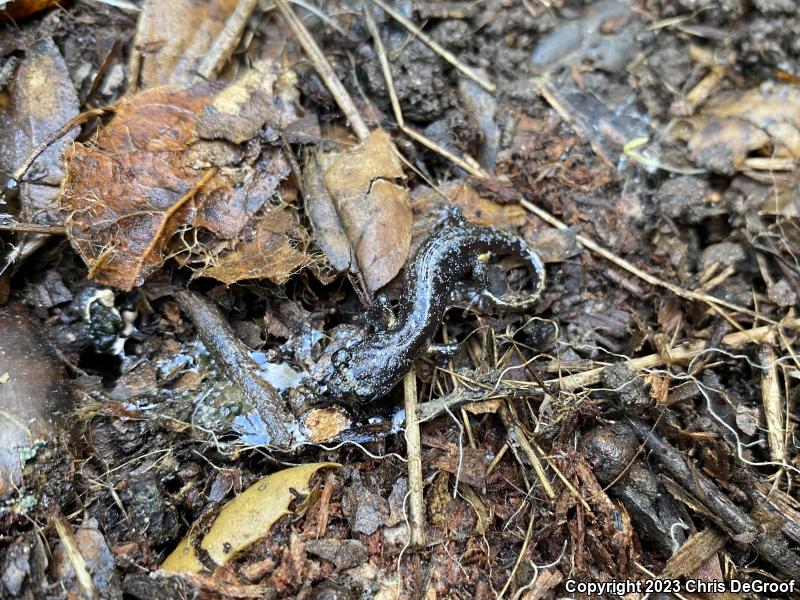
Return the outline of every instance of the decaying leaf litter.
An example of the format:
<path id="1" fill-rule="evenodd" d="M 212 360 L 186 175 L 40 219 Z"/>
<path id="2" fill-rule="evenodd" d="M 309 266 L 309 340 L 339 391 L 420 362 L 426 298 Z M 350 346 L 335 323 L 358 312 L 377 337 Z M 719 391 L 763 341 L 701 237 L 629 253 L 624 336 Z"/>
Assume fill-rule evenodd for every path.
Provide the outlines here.
<path id="1" fill-rule="evenodd" d="M 0 340 L 2 587 L 3 596 L 178 597 L 464 597 L 553 598 L 565 595 L 565 581 L 664 578 L 786 580 L 800 572 L 797 431 L 798 230 L 800 137 L 800 19 L 793 1 L 722 2 L 397 2 L 80 2 L 64 3 L 7 2 L 0 44 L 0 168 L 4 175 Z M 547 287 L 534 311 L 495 314 L 456 294 L 435 340 L 447 353 L 423 358 L 386 398 L 359 406 L 319 404 L 293 393 L 338 345 L 370 334 L 376 323 L 391 318 L 410 259 L 428 236 L 460 219 L 517 233 L 547 262 Z M 490 266 L 493 285 L 525 285 L 510 256 Z"/>

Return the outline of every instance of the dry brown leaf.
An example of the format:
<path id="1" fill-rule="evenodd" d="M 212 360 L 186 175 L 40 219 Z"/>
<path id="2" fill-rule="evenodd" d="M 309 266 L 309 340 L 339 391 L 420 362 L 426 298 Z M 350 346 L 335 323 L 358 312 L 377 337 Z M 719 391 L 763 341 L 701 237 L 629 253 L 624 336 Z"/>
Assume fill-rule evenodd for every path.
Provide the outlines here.
<path id="1" fill-rule="evenodd" d="M 467 446 L 460 448 L 455 444 L 448 444 L 444 448 L 445 452 L 435 457 L 427 466 L 432 469 L 445 471 L 458 476 L 460 480 L 477 487 L 482 487 L 485 483 L 485 475 L 487 463 L 486 452 Z"/>
<path id="2" fill-rule="evenodd" d="M 314 229 L 317 243 L 334 269 L 338 272 L 348 271 L 352 263 L 351 247 L 347 236 L 343 228 L 335 205 L 325 187 L 322 179 L 324 174 L 337 157 L 335 153 L 328 153 L 308 151 L 306 155 L 305 166 L 303 173 L 303 183 L 305 195 L 305 210 Z"/>
<path id="3" fill-rule="evenodd" d="M 183 85 L 193 80 L 199 62 L 206 55 L 214 41 L 225 26 L 227 20 L 238 4 L 238 0 L 210 0 L 206 1 L 188 0 L 146 0 L 142 10 L 135 40 L 136 49 L 142 54 L 139 75 L 139 84 L 143 89 L 165 85 Z"/>
<path id="4" fill-rule="evenodd" d="M 755 125 L 739 119 L 730 119 L 708 116 L 696 122 L 695 129 L 688 142 L 688 146 L 692 160 L 698 164 L 713 171 L 731 175 L 744 168 L 744 161 L 750 152 L 757 150 L 766 146 L 770 140 L 769 136 Z"/>
<path id="5" fill-rule="evenodd" d="M 252 230 L 236 245 L 232 251 L 217 258 L 213 265 L 201 270 L 200 275 L 214 278 L 228 284 L 248 279 L 268 278 L 278 284 L 282 284 L 308 263 L 309 259 L 305 252 L 308 241 L 307 233 L 300 224 L 296 214 L 289 206 L 279 205 L 266 208 Z"/>
<path id="6" fill-rule="evenodd" d="M 282 73 L 276 64 L 270 61 L 261 61 L 257 63 L 238 80 L 219 93 L 211 104 L 206 107 L 198 122 L 197 129 L 199 136 L 208 139 L 223 139 L 239 144 L 255 137 L 266 123 L 276 129 L 283 129 L 298 118 L 294 104 L 286 98 L 277 107 L 275 99 L 275 90 L 278 80 Z M 289 79 L 288 72 L 283 72 Z"/>
<path id="7" fill-rule="evenodd" d="M 69 238 L 89 268 L 89 275 L 102 283 L 127 290 L 140 284 L 171 255 L 196 269 L 197 273 L 230 283 L 244 279 L 267 277 L 281 284 L 310 260 L 305 254 L 308 238 L 294 211 L 278 199 L 277 190 L 292 170 L 282 150 L 267 147 L 243 160 L 239 147 L 226 141 L 199 139 L 195 125 L 220 88 L 203 82 L 187 88 L 172 86 L 152 88 L 118 102 L 114 119 L 98 133 L 92 145 L 75 144 L 66 155 L 67 174 L 59 203 L 66 217 Z"/>
<path id="8" fill-rule="evenodd" d="M 241 177 L 237 177 L 237 187 L 232 190 L 229 180 L 216 179 L 217 187 L 207 187 L 205 194 L 207 200 L 199 206 L 193 221 L 194 227 L 203 227 L 223 239 L 235 239 L 239 237 L 250 220 L 267 204 L 282 182 L 291 173 L 291 168 L 283 153 L 277 150 L 265 150 L 253 167 L 243 166 L 239 169 Z"/>
<path id="9" fill-rule="evenodd" d="M 746 169 L 745 161 L 752 152 L 759 151 L 761 156 L 777 159 L 800 159 L 800 90 L 796 86 L 782 85 L 772 85 L 742 92 L 728 93 L 710 102 L 703 110 L 703 115 L 687 120 L 693 127 L 693 131 L 685 135 L 693 160 L 709 169 L 727 174 Z"/>
<path id="10" fill-rule="evenodd" d="M 78 97 L 63 58 L 51 39 L 45 38 L 34 45 L 26 54 L 17 71 L 11 87 L 0 93 L 0 171 L 10 175 L 16 171 L 35 148 L 64 123 L 78 114 L 79 108 Z M 75 131 L 52 143 L 36 160 L 26 174 L 27 181 L 20 185 L 21 207 L 21 220 L 48 224 L 61 223 L 61 218 L 56 209 L 55 200 L 64 173 L 60 163 L 60 155 L 75 139 Z"/>
<path id="11" fill-rule="evenodd" d="M 440 219 L 448 208 L 454 206 L 460 209 L 467 221 L 471 223 L 510 229 L 525 225 L 527 217 L 526 212 L 519 204 L 500 204 L 489 198 L 482 197 L 476 189 L 465 181 L 453 181 L 440 187 L 436 190 L 422 186 L 418 187 L 412 195 L 413 208 L 416 221 L 428 218 L 435 220 Z"/>
<path id="12" fill-rule="evenodd" d="M 0 3 L 0 21 L 21 19 L 29 16 L 46 9 L 52 7 L 62 4 L 62 0 L 7 0 Z"/>
<path id="13" fill-rule="evenodd" d="M 127 290 L 142 284 L 146 277 L 163 264 L 168 242 L 177 229 L 191 220 L 193 194 L 209 183 L 214 174 L 211 170 L 201 171 L 186 167 L 184 153 L 191 142 L 195 141 L 194 125 L 198 114 L 211 98 L 213 88 L 205 83 L 187 89 L 168 87 L 154 88 L 119 102 L 115 118 L 97 135 L 94 145 L 75 144 L 65 155 L 66 174 L 60 200 L 71 242 L 89 268 L 90 276 L 101 283 Z"/>
<path id="14" fill-rule="evenodd" d="M 402 166 L 388 134 L 381 130 L 375 130 L 360 144 L 333 157 L 316 157 L 316 164 L 306 165 L 317 172 L 306 176 L 306 180 L 312 187 L 306 190 L 308 215 L 314 226 L 319 243 L 332 265 L 338 269 L 362 273 L 370 292 L 374 292 L 394 278 L 405 263 L 410 248 L 412 216 L 409 196 L 406 188 L 394 182 L 403 179 Z M 324 174 L 318 177 L 323 168 Z"/>

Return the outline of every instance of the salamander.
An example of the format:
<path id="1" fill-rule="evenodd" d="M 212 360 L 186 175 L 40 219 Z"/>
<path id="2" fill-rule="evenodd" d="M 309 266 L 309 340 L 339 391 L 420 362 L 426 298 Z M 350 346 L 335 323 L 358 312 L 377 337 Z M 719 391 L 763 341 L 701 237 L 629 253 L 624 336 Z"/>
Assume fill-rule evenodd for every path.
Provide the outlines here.
<path id="1" fill-rule="evenodd" d="M 459 282 L 471 272 L 475 280 L 482 286 L 471 304 L 480 306 L 487 303 L 499 311 L 523 311 L 530 308 L 538 301 L 545 284 L 545 269 L 538 255 L 520 238 L 494 228 L 481 226 L 459 225 L 444 228 L 424 241 L 407 269 L 396 317 L 372 333 L 334 351 L 322 369 L 313 376 L 314 393 L 329 402 L 339 402 L 343 404 L 363 404 L 384 396 L 404 377 L 419 356 L 431 348 L 431 343 L 441 324 L 451 293 Z M 532 279 L 530 292 L 518 298 L 499 297 L 488 290 L 487 259 L 492 255 L 512 255 L 524 261 Z"/>

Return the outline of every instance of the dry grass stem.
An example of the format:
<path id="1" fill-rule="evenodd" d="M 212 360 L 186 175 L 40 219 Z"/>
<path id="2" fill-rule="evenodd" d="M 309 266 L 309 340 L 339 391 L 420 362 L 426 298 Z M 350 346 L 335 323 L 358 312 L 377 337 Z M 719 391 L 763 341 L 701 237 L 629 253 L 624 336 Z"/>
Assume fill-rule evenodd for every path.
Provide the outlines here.
<path id="1" fill-rule="evenodd" d="M 409 502 L 410 546 L 421 549 L 425 544 L 423 482 L 421 455 L 421 441 L 419 423 L 416 418 L 417 412 L 417 396 L 416 373 L 413 367 L 406 375 L 403 382 L 404 386 L 404 405 L 406 418 L 405 431 L 405 436 L 407 447 L 407 463 L 409 482 Z"/>
<path id="2" fill-rule="evenodd" d="M 759 353 L 759 357 L 763 367 L 761 374 L 761 387 L 762 399 L 767 428 L 767 436 L 771 459 L 782 464 L 785 460 L 785 439 L 784 422 L 782 410 L 782 396 L 778 373 L 778 367 L 774 345 L 774 333 L 770 332 L 765 338 Z"/>
<path id="3" fill-rule="evenodd" d="M 66 235 L 66 229 L 64 226 L 54 225 L 43 225 L 32 223 L 14 223 L 0 223 L 0 231 L 7 231 L 15 233 L 36 233 L 54 235 Z"/>
<path id="4" fill-rule="evenodd" d="M 369 134 L 369 130 L 359 113 L 351 97 L 338 78 L 311 34 L 299 19 L 285 0 L 275 0 L 275 4 L 314 67 L 332 95 L 359 141 L 363 141 Z"/>
<path id="5" fill-rule="evenodd" d="M 489 178 L 489 174 L 485 171 L 456 156 L 450 152 L 408 126 L 401 125 L 400 128 L 404 133 L 414 140 L 442 156 L 454 164 L 475 177 L 484 179 Z"/>
<path id="6" fill-rule="evenodd" d="M 88 570 L 85 559 L 78 546 L 77 540 L 70 524 L 63 516 L 54 520 L 55 528 L 76 578 L 85 598 L 94 599 L 99 598 L 99 593 Z"/>
<path id="7" fill-rule="evenodd" d="M 203 58 L 198 68 L 198 73 L 203 79 L 215 80 L 230 58 L 239 42 L 249 19 L 258 3 L 258 0 L 239 0 L 234 11 L 227 20 L 224 27 L 217 36 L 208 52 Z"/>
<path id="8" fill-rule="evenodd" d="M 396 122 L 402 128 L 404 125 L 404 119 L 396 91 L 384 45 L 380 36 L 380 33 L 366 4 L 366 0 L 361 1 L 365 21 L 375 44 L 375 48 L 386 84 Z"/>
<path id="9" fill-rule="evenodd" d="M 650 284 L 655 286 L 664 288 L 678 296 L 691 301 L 699 301 L 708 304 L 726 308 L 775 324 L 774 321 L 757 314 L 751 309 L 734 304 L 708 294 L 685 289 L 677 285 L 661 279 L 641 269 L 610 251 L 604 248 L 585 235 L 577 234 L 576 239 L 584 246 L 590 250 Z M 528 201 L 523 199 L 520 202 L 523 207 L 551 225 L 562 230 L 568 229 L 567 225 L 547 212 Z"/>
<path id="10" fill-rule="evenodd" d="M 441 46 L 434 40 L 421 31 L 415 24 L 393 9 L 381 0 L 371 0 L 404 27 L 417 37 L 450 64 L 491 93 L 496 92 L 496 86 L 482 77 L 460 61 L 450 52 Z"/>
<path id="11" fill-rule="evenodd" d="M 639 371 L 657 367 L 667 363 L 679 363 L 688 361 L 696 357 L 707 348 L 706 342 L 701 340 L 692 342 L 685 346 L 666 351 L 661 354 L 653 354 L 633 359 L 626 362 L 626 366 L 635 371 Z M 558 384 L 562 390 L 570 390 L 599 383 L 602 379 L 602 374 L 605 367 L 599 367 L 583 372 L 556 379 L 546 380 L 545 384 Z M 749 343 L 760 343 L 774 330 L 774 326 L 763 326 L 733 333 L 723 336 L 722 345 L 731 348 L 739 348 Z M 800 318 L 786 320 L 781 323 L 782 327 L 800 329 Z"/>

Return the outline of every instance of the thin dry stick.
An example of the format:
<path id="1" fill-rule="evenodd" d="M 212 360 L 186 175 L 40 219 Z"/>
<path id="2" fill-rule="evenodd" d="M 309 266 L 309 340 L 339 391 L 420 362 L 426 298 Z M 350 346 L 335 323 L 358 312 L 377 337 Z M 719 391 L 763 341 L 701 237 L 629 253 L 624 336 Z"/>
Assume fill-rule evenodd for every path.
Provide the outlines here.
<path id="1" fill-rule="evenodd" d="M 708 304 L 721 306 L 775 324 L 776 322 L 757 314 L 752 310 L 737 305 L 707 294 L 685 289 L 679 286 L 661 279 L 642 270 L 626 260 L 605 249 L 591 239 L 581 234 L 577 234 L 576 238 L 583 246 L 652 285 L 665 288 L 677 296 L 694 301 L 700 301 Z M 569 229 L 567 225 L 546 211 L 524 199 L 520 201 L 522 206 L 556 228 L 562 230 Z"/>
<path id="2" fill-rule="evenodd" d="M 81 113 L 70 119 L 60 127 L 46 136 L 44 140 L 35 148 L 31 152 L 13 175 L 13 181 L 19 183 L 33 163 L 39 156 L 43 152 L 54 142 L 65 135 L 73 128 L 83 124 L 95 117 L 100 116 L 108 112 L 112 112 L 112 109 L 106 108 L 96 108 Z"/>
<path id="3" fill-rule="evenodd" d="M 70 524 L 64 517 L 54 519 L 56 531 L 65 551 L 68 560 L 73 569 L 77 581 L 82 591 L 85 598 L 95 599 L 100 597 L 88 570 L 85 559 L 80 550 L 74 533 Z"/>
<path id="4" fill-rule="evenodd" d="M 683 347 L 673 349 L 661 354 L 653 354 L 627 361 L 625 365 L 634 371 L 638 371 L 658 367 L 668 362 L 684 362 L 694 358 L 707 348 L 706 341 L 695 341 Z M 590 370 L 560 378 L 545 381 L 545 384 L 552 384 L 557 385 L 563 390 L 570 390 L 595 384 L 601 381 L 605 367 L 599 367 Z M 723 337 L 722 345 L 731 348 L 739 348 L 749 343 L 760 343 L 774 330 L 774 326 L 763 326 L 740 332 L 731 333 Z M 783 327 L 796 329 L 800 328 L 800 318 L 786 319 L 779 325 Z"/>
<path id="5" fill-rule="evenodd" d="M 361 4 L 366 24 L 374 40 L 376 53 L 386 82 L 391 104 L 396 121 L 400 127 L 404 127 L 404 119 L 396 91 L 388 60 L 380 33 L 366 4 L 366 0 L 362 0 Z"/>
<path id="6" fill-rule="evenodd" d="M 580 122 L 576 120 L 563 104 L 560 99 L 548 87 L 544 82 L 540 82 L 537 90 L 541 95 L 550 105 L 567 123 L 571 124 L 576 131 L 589 142 L 596 154 L 611 168 L 615 168 L 614 162 L 606 153 L 600 145 L 595 143 L 594 138 L 584 125 Z"/>
<path id="7" fill-rule="evenodd" d="M 550 467 L 556 474 L 568 490 L 583 506 L 587 512 L 591 513 L 592 511 L 587 501 L 582 497 L 580 493 L 566 477 L 550 457 L 546 456 L 538 444 L 532 443 L 532 447 L 537 453 L 543 457 Z"/>
<path id="8" fill-rule="evenodd" d="M 142 67 L 142 53 L 140 49 L 142 46 L 141 41 L 145 34 L 146 22 L 145 15 L 145 11 L 141 11 L 137 23 L 136 29 L 134 33 L 128 63 L 128 82 L 127 93 L 131 95 L 139 88 L 140 79 Z"/>
<path id="9" fill-rule="evenodd" d="M 785 459 L 785 453 L 783 416 L 781 407 L 782 403 L 781 388 L 778 377 L 778 368 L 774 346 L 774 333 L 770 332 L 763 342 L 759 353 L 759 357 L 764 368 L 761 375 L 761 388 L 768 438 L 771 459 L 776 462 L 784 463 Z"/>
<path id="10" fill-rule="evenodd" d="M 546 495 L 551 499 L 555 498 L 555 493 L 549 481 L 539 458 L 528 441 L 524 432 L 520 426 L 514 422 L 514 418 L 508 408 L 505 404 L 500 407 L 500 416 L 509 434 L 509 438 L 519 446 L 525 454 L 539 480 Z"/>
<path id="11" fill-rule="evenodd" d="M 119 9 L 125 11 L 136 13 L 141 11 L 142 9 L 138 6 L 127 0 L 89 0 L 96 3 L 105 4 Z"/>
<path id="12" fill-rule="evenodd" d="M 468 439 L 469 444 L 472 449 L 476 449 L 477 448 L 472 429 L 470 424 L 469 417 L 467 413 L 463 407 L 462 407 L 460 411 L 464 427 L 466 431 Z"/>
<path id="13" fill-rule="evenodd" d="M 516 445 L 509 442 L 508 441 L 505 447 L 509 449 L 517 463 L 520 465 L 520 473 L 522 477 L 525 487 L 526 492 L 529 493 L 532 491 L 532 485 L 528 478 L 528 470 L 525 463 L 523 461 L 518 452 Z"/>
<path id="14" fill-rule="evenodd" d="M 407 446 L 407 459 L 409 483 L 409 502 L 410 546 L 418 548 L 424 547 L 425 543 L 424 518 L 423 480 L 421 458 L 421 441 L 419 423 L 416 418 L 417 412 L 417 390 L 415 369 L 413 368 L 404 376 L 404 405 L 406 418 L 405 435 Z"/>
<path id="15" fill-rule="evenodd" d="M 66 229 L 64 226 L 52 225 L 43 225 L 32 223 L 9 223 L 7 224 L 0 224 L 0 231 L 8 231 L 16 233 L 37 233 L 55 235 L 66 235 Z"/>
<path id="16" fill-rule="evenodd" d="M 490 463 L 487 467 L 485 473 L 485 477 L 488 479 L 489 476 L 500 461 L 508 450 L 509 446 L 507 441 L 500 449 L 497 454 Z"/>
<path id="17" fill-rule="evenodd" d="M 259 1 L 257 0 L 240 0 L 233 12 L 228 18 L 223 29 L 217 36 L 208 52 L 203 58 L 198 68 L 198 74 L 205 79 L 215 80 L 231 56 L 239 42 L 246 25 Z"/>
<path id="18" fill-rule="evenodd" d="M 529 522 L 526 532 L 525 538 L 519 554 L 510 574 L 508 579 L 496 598 L 496 600 L 501 600 L 502 598 L 508 590 L 514 579 L 517 571 L 527 550 L 532 534 L 533 527 L 535 520 L 534 506 L 531 503 L 531 510 Z"/>
<path id="19" fill-rule="evenodd" d="M 496 86 L 459 61 L 457 57 L 436 42 L 419 29 L 415 24 L 380 0 L 370 0 L 380 7 L 395 20 L 412 33 L 453 66 L 492 94 L 496 91 Z"/>
<path id="20" fill-rule="evenodd" d="M 401 125 L 400 128 L 406 135 L 437 153 L 469 173 L 475 177 L 484 179 L 489 178 L 489 174 L 485 171 L 468 163 L 468 162 L 458 157 L 429 139 L 406 125 Z"/>
<path id="21" fill-rule="evenodd" d="M 463 424 L 466 431 L 469 443 L 471 448 L 475 449 L 477 448 L 472 429 L 470 424 L 469 417 L 462 406 L 460 412 Z M 450 343 L 448 330 L 446 326 L 444 326 L 442 332 L 444 344 Z M 453 371 L 453 363 L 452 359 L 448 359 L 448 367 L 450 371 Z M 457 384 L 455 377 L 451 375 L 450 378 L 452 382 L 453 388 L 455 388 Z"/>
<path id="22" fill-rule="evenodd" d="M 386 53 L 377 27 L 362 0 L 363 11 L 368 28 L 375 41 L 376 51 L 389 94 L 395 118 L 400 129 L 410 137 L 453 163 L 474 176 L 480 178 L 489 178 L 488 173 L 451 153 L 431 140 L 405 125 L 403 113 L 397 97 L 392 74 Z"/>
<path id="23" fill-rule="evenodd" d="M 316 42 L 285 0 L 275 0 L 275 5 L 279 10 L 314 67 L 328 88 L 350 125 L 359 140 L 363 141 L 369 134 L 369 129 L 361 117 L 352 99 L 338 78 Z"/>

